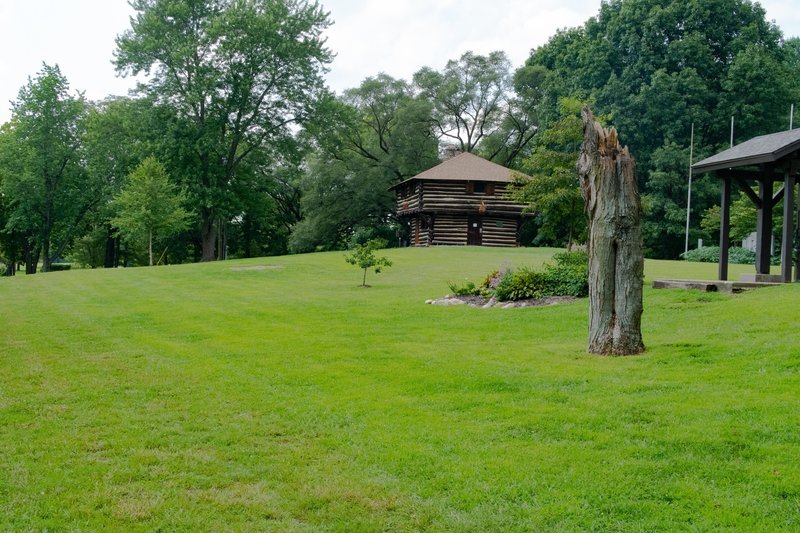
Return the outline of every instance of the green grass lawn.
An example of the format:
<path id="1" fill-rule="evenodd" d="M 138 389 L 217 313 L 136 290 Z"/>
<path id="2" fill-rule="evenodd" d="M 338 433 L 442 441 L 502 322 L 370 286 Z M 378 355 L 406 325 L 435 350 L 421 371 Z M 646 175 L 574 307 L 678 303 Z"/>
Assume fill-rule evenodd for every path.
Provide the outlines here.
<path id="1" fill-rule="evenodd" d="M 642 357 L 608 358 L 586 355 L 587 301 L 541 308 L 483 309 L 423 305 L 424 300 L 446 294 L 448 281 L 478 280 L 505 261 L 513 265 L 537 265 L 551 256 L 554 249 L 435 248 L 386 251 L 396 266 L 366 281 L 374 286 L 359 289 L 360 273 L 336 253 L 154 268 L 62 272 L 0 280 L 0 530 L 178 530 L 379 531 L 620 530 L 647 531 L 725 530 L 766 531 L 800 530 L 800 285 L 768 288 L 732 296 L 645 288 L 643 331 L 648 350 Z M 716 265 L 647 261 L 646 277 L 714 278 Z M 278 265 L 281 269 L 232 271 L 246 265 Z M 732 277 L 753 267 L 732 267 Z"/>

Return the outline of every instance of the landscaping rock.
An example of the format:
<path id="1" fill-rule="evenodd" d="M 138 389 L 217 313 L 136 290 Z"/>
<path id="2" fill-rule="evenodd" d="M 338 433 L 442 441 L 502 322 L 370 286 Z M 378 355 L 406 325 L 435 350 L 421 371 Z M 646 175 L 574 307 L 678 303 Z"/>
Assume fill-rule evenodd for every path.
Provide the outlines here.
<path id="1" fill-rule="evenodd" d="M 461 305 L 469 305 L 470 307 L 486 309 L 496 307 L 504 309 L 553 305 L 575 301 L 577 298 L 569 296 L 560 296 L 537 299 L 531 299 L 507 302 L 499 302 L 493 297 L 488 300 L 480 296 L 453 296 L 449 295 L 439 299 L 430 299 L 425 301 L 426 304 L 446 306 Z"/>
<path id="2" fill-rule="evenodd" d="M 465 305 L 466 302 L 458 298 L 446 297 L 444 298 L 431 301 L 431 305 L 449 306 L 458 305 Z"/>

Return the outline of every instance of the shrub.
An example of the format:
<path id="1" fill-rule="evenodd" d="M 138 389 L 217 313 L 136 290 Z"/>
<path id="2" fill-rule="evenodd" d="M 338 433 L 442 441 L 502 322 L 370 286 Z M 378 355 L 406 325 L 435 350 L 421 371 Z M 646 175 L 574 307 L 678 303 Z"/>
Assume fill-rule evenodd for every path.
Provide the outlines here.
<path id="1" fill-rule="evenodd" d="M 709 246 L 692 250 L 680 255 L 684 260 L 698 262 L 704 262 L 719 263 L 720 249 L 718 246 Z M 755 252 L 739 247 L 729 247 L 729 262 L 735 264 L 755 264 Z M 771 264 L 779 264 L 781 258 L 777 257 L 771 257 Z"/>
<path id="2" fill-rule="evenodd" d="M 468 281 L 461 285 L 453 282 L 448 285 L 454 295 L 480 295 L 488 298 L 493 297 L 500 301 L 512 301 L 530 298 L 544 298 L 554 296 L 566 296 L 583 297 L 588 295 L 588 254 L 582 251 L 556 253 L 553 257 L 554 264 L 546 263 L 541 271 L 525 267 L 516 270 L 505 267 L 490 272 L 477 287 L 474 283 Z"/>
<path id="3" fill-rule="evenodd" d="M 480 286 L 480 289 L 486 292 L 493 293 L 496 288 L 500 283 L 503 278 L 508 272 L 507 267 L 502 269 L 497 269 L 491 272 L 485 277 Z"/>
<path id="4" fill-rule="evenodd" d="M 568 267 L 560 266 L 556 266 L 545 270 L 546 280 L 546 285 L 550 296 L 566 296 L 583 297 L 588 295 L 588 268 L 583 268 L 579 266 Z"/>
<path id="5" fill-rule="evenodd" d="M 52 272 L 57 271 L 63 271 L 70 270 L 71 268 L 71 264 L 67 263 L 51 263 L 50 267 L 50 271 Z"/>
<path id="6" fill-rule="evenodd" d="M 585 251 L 567 251 L 554 254 L 553 259 L 558 266 L 574 266 L 576 267 L 581 266 L 588 269 L 588 253 Z"/>
<path id="7" fill-rule="evenodd" d="M 582 297 L 588 295 L 588 253 L 580 252 L 560 252 L 553 257 L 555 264 L 545 264 L 543 270 L 536 270 L 529 268 L 522 268 L 515 270 L 500 270 L 490 273 L 484 281 L 482 287 L 492 291 L 492 295 L 500 301 L 511 301 L 529 298 L 544 298 L 554 296 L 569 296 Z"/>
<path id="8" fill-rule="evenodd" d="M 545 272 L 536 271 L 529 268 L 520 268 L 520 269 L 507 272 L 496 288 L 494 295 L 499 301 L 517 300 L 529 298 L 540 298 L 548 296 L 547 277 Z"/>
<path id="9" fill-rule="evenodd" d="M 481 291 L 480 287 L 477 287 L 474 282 L 469 281 L 465 281 L 462 285 L 455 282 L 452 282 L 448 285 L 452 294 L 458 296 L 480 295 Z"/>

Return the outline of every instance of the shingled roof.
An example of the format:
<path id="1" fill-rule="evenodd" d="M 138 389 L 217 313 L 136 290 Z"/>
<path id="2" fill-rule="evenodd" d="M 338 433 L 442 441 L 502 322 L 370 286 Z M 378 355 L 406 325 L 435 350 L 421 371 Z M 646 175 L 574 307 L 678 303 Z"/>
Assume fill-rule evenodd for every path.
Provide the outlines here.
<path id="1" fill-rule="evenodd" d="M 502 182 L 513 182 L 514 176 L 522 174 L 482 158 L 471 153 L 465 152 L 404 181 L 403 183 L 413 180 L 418 180 L 469 181 Z"/>
<path id="2" fill-rule="evenodd" d="M 756 137 L 696 163 L 691 167 L 694 174 L 729 168 L 747 166 L 774 162 L 800 148 L 800 128 Z"/>

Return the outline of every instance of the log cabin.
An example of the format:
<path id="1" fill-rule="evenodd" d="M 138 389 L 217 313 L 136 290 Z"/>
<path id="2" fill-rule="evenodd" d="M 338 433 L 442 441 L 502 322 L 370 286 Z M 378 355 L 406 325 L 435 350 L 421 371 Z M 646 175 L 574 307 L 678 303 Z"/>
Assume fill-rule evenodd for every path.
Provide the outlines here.
<path id="1" fill-rule="evenodd" d="M 516 172 L 470 153 L 462 153 L 394 186 L 396 194 L 398 219 L 407 221 L 410 232 L 410 246 L 450 245 L 518 246 L 520 225 L 524 215 L 524 205 L 513 200 L 510 196 L 509 185 L 514 179 Z"/>

